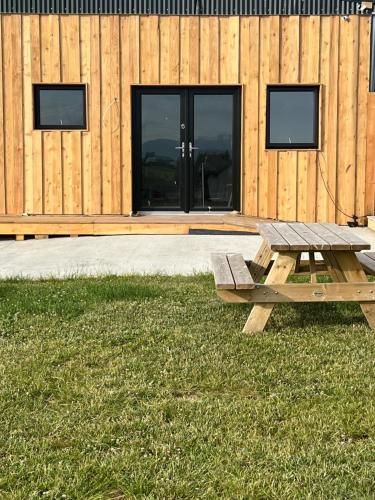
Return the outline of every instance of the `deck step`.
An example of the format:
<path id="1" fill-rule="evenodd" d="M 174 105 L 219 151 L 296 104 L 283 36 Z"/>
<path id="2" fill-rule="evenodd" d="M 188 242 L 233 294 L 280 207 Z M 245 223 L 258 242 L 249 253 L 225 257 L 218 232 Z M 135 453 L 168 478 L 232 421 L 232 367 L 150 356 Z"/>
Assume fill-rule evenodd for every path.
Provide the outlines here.
<path id="1" fill-rule="evenodd" d="M 110 216 L 106 215 L 96 216 L 71 215 L 49 216 L 0 216 L 0 235 L 11 235 L 15 237 L 19 235 L 29 236 L 42 235 L 52 236 L 57 235 L 65 236 L 74 235 L 105 235 L 138 234 L 189 234 L 189 231 L 196 230 L 221 231 L 227 232 L 231 231 L 251 233 L 257 233 L 256 224 L 261 220 L 253 217 L 217 214 L 200 215 L 188 214 L 184 215 L 144 215 L 137 217 L 131 217 L 119 215 Z"/>

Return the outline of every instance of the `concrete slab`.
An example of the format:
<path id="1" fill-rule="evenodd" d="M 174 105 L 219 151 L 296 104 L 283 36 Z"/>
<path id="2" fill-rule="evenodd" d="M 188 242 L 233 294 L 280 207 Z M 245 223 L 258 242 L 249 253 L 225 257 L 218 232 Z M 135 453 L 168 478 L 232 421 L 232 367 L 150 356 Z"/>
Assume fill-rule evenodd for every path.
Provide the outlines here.
<path id="1" fill-rule="evenodd" d="M 225 252 L 242 253 L 246 259 L 253 258 L 260 244 L 259 235 L 245 235 L 140 235 L 64 238 L 54 238 L 42 240 L 8 241 L 0 241 L 0 278 L 28 277 L 33 279 L 53 277 L 60 278 L 85 275 L 128 274 L 191 274 L 210 271 L 210 254 L 214 252 Z"/>
<path id="2" fill-rule="evenodd" d="M 248 234 L 244 235 L 140 235 L 64 238 L 54 238 L 42 240 L 29 239 L 24 241 L 4 240 L 0 241 L 0 278 L 62 278 L 66 277 L 114 274 L 118 275 L 129 274 L 164 274 L 168 275 L 179 274 L 187 275 L 210 271 L 210 254 L 214 252 L 241 253 L 247 259 L 253 259 L 262 239 L 257 235 Z M 375 232 L 366 228 L 351 229 L 371 245 L 375 251 Z"/>

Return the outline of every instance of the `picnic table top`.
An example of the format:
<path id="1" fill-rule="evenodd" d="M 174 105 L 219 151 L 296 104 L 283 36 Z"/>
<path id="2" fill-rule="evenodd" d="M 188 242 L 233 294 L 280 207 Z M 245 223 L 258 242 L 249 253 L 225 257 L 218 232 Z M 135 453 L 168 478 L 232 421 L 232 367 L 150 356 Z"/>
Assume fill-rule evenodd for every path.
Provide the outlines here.
<path id="1" fill-rule="evenodd" d="M 369 250 L 371 246 L 352 232 L 349 228 L 342 227 L 332 223 L 258 223 L 257 227 L 260 234 L 266 242 L 270 249 L 277 252 L 300 251 L 352 251 Z"/>

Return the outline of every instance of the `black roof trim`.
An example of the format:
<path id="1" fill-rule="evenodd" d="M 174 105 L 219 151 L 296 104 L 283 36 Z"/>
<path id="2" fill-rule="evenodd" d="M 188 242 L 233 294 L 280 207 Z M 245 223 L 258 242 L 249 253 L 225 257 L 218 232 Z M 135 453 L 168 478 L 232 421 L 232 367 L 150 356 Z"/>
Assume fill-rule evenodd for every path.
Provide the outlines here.
<path id="1" fill-rule="evenodd" d="M 345 15 L 369 13 L 360 9 L 361 2 L 353 0 L 0 0 L 0 13 L 26 13 L 49 14 L 131 14 L 184 15 Z"/>

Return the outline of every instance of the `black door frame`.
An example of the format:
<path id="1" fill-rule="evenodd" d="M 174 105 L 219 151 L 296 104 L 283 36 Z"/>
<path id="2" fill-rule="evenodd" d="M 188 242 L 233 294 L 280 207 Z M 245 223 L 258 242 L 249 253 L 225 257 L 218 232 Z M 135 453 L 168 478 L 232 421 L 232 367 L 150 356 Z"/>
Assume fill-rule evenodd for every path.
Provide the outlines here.
<path id="1" fill-rule="evenodd" d="M 167 85 L 163 86 L 145 85 L 134 85 L 132 89 L 131 111 L 132 115 L 132 179 L 133 199 L 132 203 L 133 211 L 146 210 L 141 208 L 141 188 L 142 182 L 140 165 L 142 160 L 141 149 L 141 126 L 142 108 L 141 100 L 142 94 L 173 94 L 181 96 L 180 104 L 181 122 L 185 122 L 185 129 L 180 128 L 180 143 L 185 142 L 185 160 L 181 162 L 180 171 L 180 197 L 181 207 L 176 209 L 170 208 L 147 208 L 147 211 L 159 211 L 194 212 L 203 210 L 191 208 L 193 195 L 191 187 L 193 180 L 193 162 L 189 157 L 188 140 L 193 138 L 194 128 L 194 99 L 190 97 L 199 94 L 229 94 L 233 95 L 233 121 L 232 125 L 233 149 L 232 190 L 232 207 L 227 210 L 240 210 L 241 133 L 241 116 L 242 112 L 241 101 L 241 87 L 223 85 L 219 86 L 193 85 L 181 86 Z M 222 207 L 219 211 L 225 211 Z"/>

